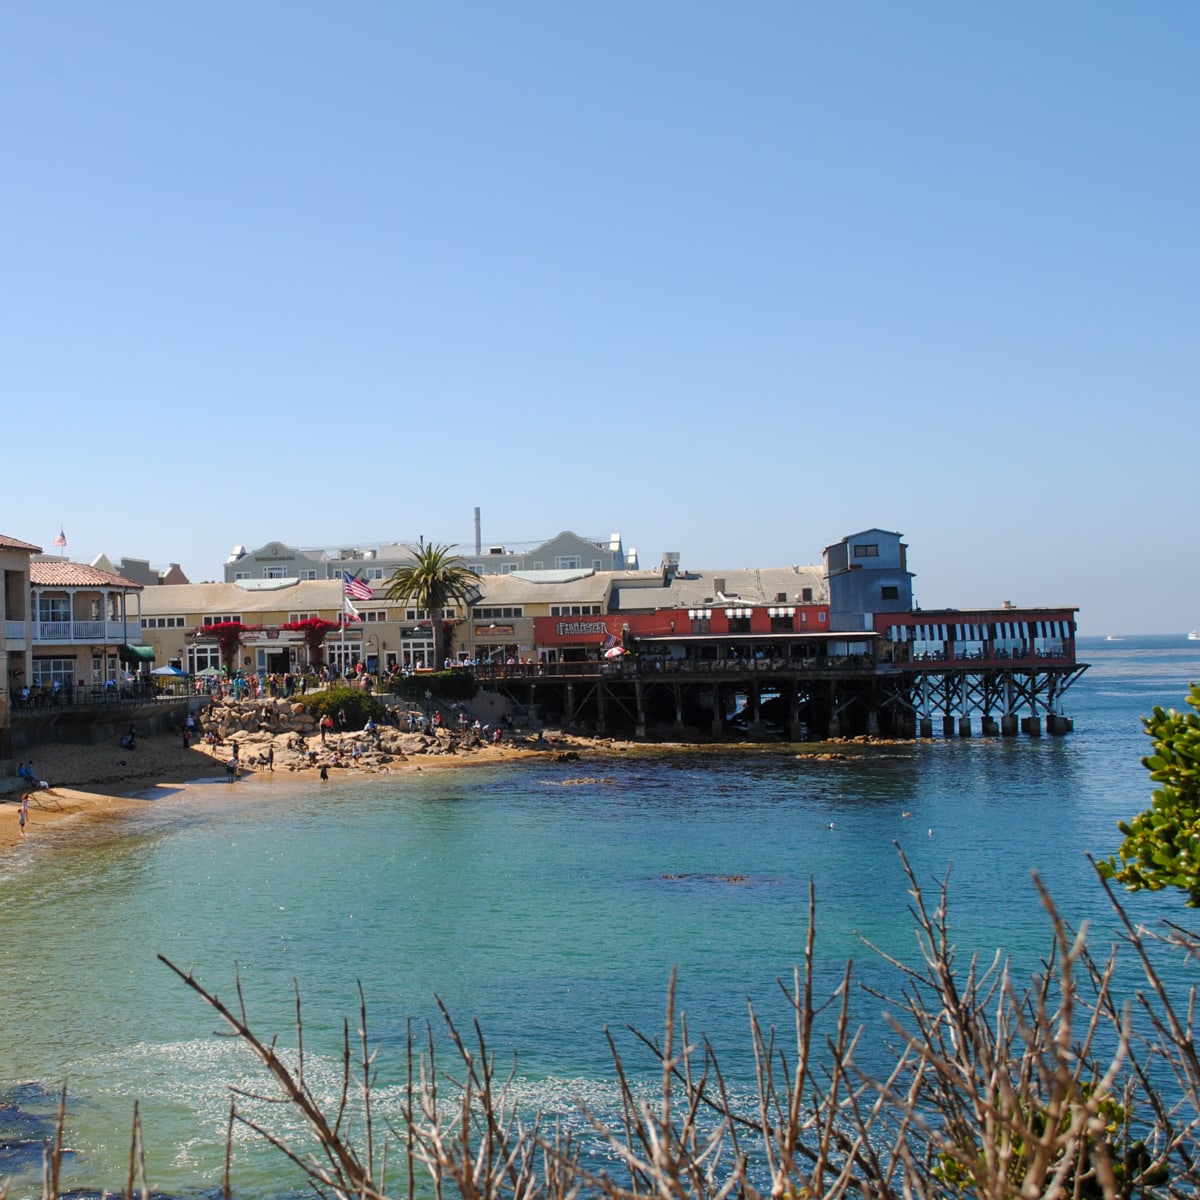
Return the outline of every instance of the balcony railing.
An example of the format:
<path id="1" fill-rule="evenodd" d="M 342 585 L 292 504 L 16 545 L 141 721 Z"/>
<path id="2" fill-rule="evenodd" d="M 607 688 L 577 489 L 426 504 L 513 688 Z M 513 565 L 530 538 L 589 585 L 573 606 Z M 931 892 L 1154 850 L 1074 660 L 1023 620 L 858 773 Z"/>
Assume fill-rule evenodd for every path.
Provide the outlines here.
<path id="1" fill-rule="evenodd" d="M 129 622 L 94 620 L 33 621 L 33 644 L 58 644 L 85 643 L 100 644 L 139 643 L 141 639 L 140 624 L 135 621 Z M 24 637 L 23 631 L 15 636 Z"/>

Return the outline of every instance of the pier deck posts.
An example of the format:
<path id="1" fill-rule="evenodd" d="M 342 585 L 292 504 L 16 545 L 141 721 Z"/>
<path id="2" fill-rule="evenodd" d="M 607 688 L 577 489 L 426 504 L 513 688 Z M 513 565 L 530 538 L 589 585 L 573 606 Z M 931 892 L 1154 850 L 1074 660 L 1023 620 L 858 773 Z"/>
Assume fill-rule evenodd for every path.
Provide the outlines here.
<path id="1" fill-rule="evenodd" d="M 955 718 L 949 714 L 945 714 L 942 719 L 942 729 L 944 737 L 949 738 L 954 737 L 955 723 Z"/>
<path id="2" fill-rule="evenodd" d="M 931 716 L 924 715 L 919 718 L 919 736 L 922 738 L 933 738 L 933 720 Z"/>
<path id="3" fill-rule="evenodd" d="M 999 736 L 999 726 L 995 718 L 989 714 L 982 717 L 981 722 L 981 732 L 984 737 L 994 737 Z"/>
<path id="4" fill-rule="evenodd" d="M 646 719 L 644 701 L 644 689 L 642 680 L 638 677 L 635 681 L 635 692 L 636 714 L 635 737 L 640 738 L 646 738 Z"/>
<path id="5" fill-rule="evenodd" d="M 1018 729 L 1018 719 L 1015 713 L 1008 712 L 1002 715 L 1001 720 L 1001 734 L 1005 737 L 1011 737 L 1016 736 Z"/>
<path id="6" fill-rule="evenodd" d="M 880 731 L 879 715 L 877 710 L 873 709 L 868 711 L 867 720 L 867 732 L 869 736 L 878 736 Z"/>
<path id="7" fill-rule="evenodd" d="M 723 713 L 720 704 L 719 688 L 716 683 L 712 683 L 712 723 L 711 732 L 714 737 L 720 737 L 723 732 Z"/>
<path id="8" fill-rule="evenodd" d="M 958 719 L 958 736 L 962 738 L 970 738 L 972 734 L 971 720 L 970 716 L 963 714 Z"/>
<path id="9" fill-rule="evenodd" d="M 1042 733 L 1042 725 L 1040 717 L 1036 716 L 1030 716 L 1022 719 L 1020 723 L 1022 731 L 1033 737 L 1040 737 Z"/>
<path id="10" fill-rule="evenodd" d="M 675 713 L 674 728 L 677 732 L 683 729 L 683 715 L 682 690 L 679 682 L 673 683 L 673 695 L 675 707 Z"/>

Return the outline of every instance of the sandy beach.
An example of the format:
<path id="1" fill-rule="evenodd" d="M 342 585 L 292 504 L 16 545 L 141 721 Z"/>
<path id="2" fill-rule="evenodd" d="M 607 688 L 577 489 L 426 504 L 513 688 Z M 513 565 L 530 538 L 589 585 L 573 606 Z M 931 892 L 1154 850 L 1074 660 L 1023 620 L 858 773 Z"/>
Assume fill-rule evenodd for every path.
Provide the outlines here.
<path id="1" fill-rule="evenodd" d="M 31 762 L 37 778 L 51 786 L 31 790 L 13 775 L 0 781 L 0 854 L 66 818 L 84 816 L 111 817 L 147 804 L 159 788 L 175 788 L 205 779 L 225 778 L 230 743 L 214 746 L 201 742 L 184 749 L 180 735 L 164 733 L 140 738 L 132 752 L 109 744 L 46 743 L 17 761 Z M 632 745 L 607 739 L 597 740 L 548 731 L 541 746 L 521 734 L 498 746 L 486 745 L 447 752 L 448 733 L 441 740 L 413 737 L 406 753 L 391 756 L 383 768 L 364 755 L 361 766 L 348 762 L 337 770 L 336 778 L 350 778 L 384 769 L 398 772 L 458 767 L 556 754 L 576 754 L 584 750 L 623 750 Z M 318 777 L 319 766 L 300 766 L 301 756 L 288 752 L 279 740 L 273 779 L 310 782 Z M 266 751 L 264 742 L 246 740 L 239 745 L 246 780 L 266 770 L 252 761 Z M 28 825 L 22 835 L 18 814 L 23 794 L 29 796 Z M 345 743 L 352 748 L 364 735 L 346 734 Z M 318 739 L 310 738 L 311 746 L 319 747 Z"/>

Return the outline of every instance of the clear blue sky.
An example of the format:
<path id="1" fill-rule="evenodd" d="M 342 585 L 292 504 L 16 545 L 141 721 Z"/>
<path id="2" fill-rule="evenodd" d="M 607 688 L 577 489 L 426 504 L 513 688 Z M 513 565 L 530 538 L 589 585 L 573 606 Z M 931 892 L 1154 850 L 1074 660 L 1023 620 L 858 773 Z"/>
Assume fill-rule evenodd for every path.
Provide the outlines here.
<path id="1" fill-rule="evenodd" d="M 1200 295 L 1200 5 L 1189 3 L 511 3 L 8 4 L 0 8 L 0 110 L 4 115 L 0 370 L 7 477 L 0 532 L 49 547 L 61 524 L 72 556 L 178 561 L 193 580 L 215 579 L 234 544 L 472 541 L 475 505 L 488 543 L 537 541 L 566 528 L 594 537 L 619 530 L 650 567 L 671 549 L 692 569 L 818 562 L 824 545 L 871 525 L 904 532 L 922 606 L 1079 604 L 1082 632 L 1181 632 L 1200 625 L 1198 498 Z"/>

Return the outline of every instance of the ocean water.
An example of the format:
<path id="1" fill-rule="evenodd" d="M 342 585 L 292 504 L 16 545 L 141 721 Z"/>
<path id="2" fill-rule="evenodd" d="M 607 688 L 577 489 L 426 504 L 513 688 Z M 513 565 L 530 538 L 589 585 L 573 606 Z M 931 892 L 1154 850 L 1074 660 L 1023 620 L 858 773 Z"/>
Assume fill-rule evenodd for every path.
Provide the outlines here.
<path id="1" fill-rule="evenodd" d="M 332 1096 L 343 1020 L 356 1027 L 361 983 L 385 1109 L 403 1072 L 402 1049 L 408 1023 L 440 1029 L 439 998 L 464 1029 L 477 1019 L 501 1062 L 515 1061 L 519 1091 L 532 1109 L 568 1110 L 580 1099 L 603 1111 L 616 1097 L 605 1028 L 612 1030 L 633 1073 L 655 1074 L 627 1027 L 659 1033 L 671 971 L 691 1032 L 711 1039 L 734 1080 L 749 1079 L 747 1002 L 769 1022 L 790 1025 L 777 980 L 789 980 L 806 943 L 810 883 L 817 895 L 816 938 L 821 981 L 832 989 L 850 957 L 860 978 L 887 988 L 896 976 L 863 942 L 910 961 L 917 957 L 901 850 L 930 896 L 949 878 L 951 920 L 960 954 L 1004 952 L 1030 967 L 1049 949 L 1049 927 L 1031 878 L 1036 871 L 1071 922 L 1089 921 L 1093 945 L 1111 940 L 1114 919 L 1087 859 L 1116 850 L 1118 822 L 1149 803 L 1141 718 L 1155 705 L 1183 707 L 1188 684 L 1200 677 L 1200 645 L 1180 637 L 1082 641 L 1080 657 L 1093 665 L 1066 697 L 1076 731 L 1064 738 L 946 741 L 889 747 L 852 762 L 813 762 L 783 751 L 657 753 L 352 779 L 311 786 L 293 780 L 204 785 L 155 802 L 130 820 L 65 824 L 30 839 L 0 861 L 0 1137 L 30 1136 L 66 1085 L 71 1186 L 123 1187 L 134 1099 L 140 1102 L 151 1185 L 181 1193 L 218 1184 L 230 1084 L 252 1088 L 264 1082 L 244 1049 L 215 1032 L 219 1020 L 157 960 L 164 955 L 231 1000 L 239 978 L 253 1026 L 294 1045 L 294 987 L 301 993 L 311 1077 Z M 291 1178 L 277 1155 L 245 1135 L 238 1140 L 233 1183 L 243 1196 L 286 1192 Z M 1131 897 L 1138 921 L 1188 917 L 1176 896 Z M 18 1196 L 38 1194 L 36 1171 L 15 1156 L 0 1161 Z"/>

